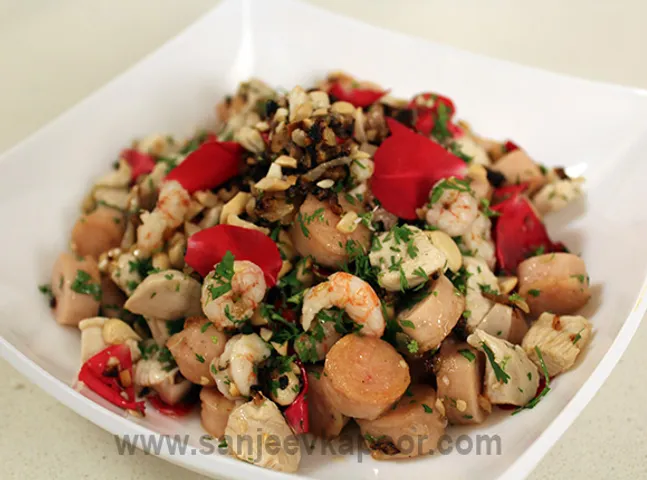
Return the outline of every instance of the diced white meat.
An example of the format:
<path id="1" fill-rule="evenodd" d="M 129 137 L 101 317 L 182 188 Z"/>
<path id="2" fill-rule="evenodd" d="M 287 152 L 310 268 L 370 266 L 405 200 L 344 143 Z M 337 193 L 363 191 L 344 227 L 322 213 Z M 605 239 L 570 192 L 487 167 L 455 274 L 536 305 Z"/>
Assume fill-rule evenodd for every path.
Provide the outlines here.
<path id="1" fill-rule="evenodd" d="M 520 346 L 512 344 L 504 340 L 496 338 L 478 329 L 467 338 L 467 342 L 475 348 L 485 353 L 487 363 L 485 372 L 484 391 L 485 395 L 492 404 L 500 404 L 524 406 L 536 395 L 540 377 L 539 370 Z"/>
<path id="2" fill-rule="evenodd" d="M 464 257 L 463 261 L 466 269 L 470 275 L 467 280 L 466 305 L 466 310 L 470 312 L 467 316 L 468 328 L 472 329 L 476 328 L 493 306 L 494 302 L 484 297 L 482 293 L 481 285 L 485 286 L 484 288 L 488 288 L 494 293 L 498 292 L 498 282 L 496 277 L 483 259 L 472 257 Z"/>
<path id="3" fill-rule="evenodd" d="M 583 316 L 559 316 L 549 313 L 543 313 L 531 327 L 523 339 L 522 346 L 528 356 L 536 365 L 540 366 L 540 361 L 536 349 L 540 351 L 550 377 L 561 373 L 571 368 L 579 355 L 589 342 L 592 334 L 592 327 L 589 321 Z"/>
<path id="4" fill-rule="evenodd" d="M 380 269 L 378 277 L 380 283 L 387 291 L 398 291 L 414 287 L 427 281 L 428 277 L 444 268 L 446 264 L 446 257 L 438 248 L 434 246 L 428 236 L 421 230 L 414 226 L 396 227 L 388 232 L 379 234 L 369 255 L 371 265 Z M 404 240 L 402 235 L 397 231 L 401 231 L 405 228 L 405 234 L 410 240 Z"/>

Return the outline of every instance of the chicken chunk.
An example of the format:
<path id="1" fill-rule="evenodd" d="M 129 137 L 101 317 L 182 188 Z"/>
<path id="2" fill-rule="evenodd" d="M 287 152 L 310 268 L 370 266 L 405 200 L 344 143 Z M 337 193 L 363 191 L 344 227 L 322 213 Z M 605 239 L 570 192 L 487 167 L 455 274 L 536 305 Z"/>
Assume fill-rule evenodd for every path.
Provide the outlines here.
<path id="1" fill-rule="evenodd" d="M 536 349 L 540 351 L 550 377 L 560 374 L 572 367 L 580 353 L 589 342 L 592 334 L 592 326 L 584 316 L 559 316 L 544 312 L 532 326 L 523 339 L 522 346 L 528 356 L 536 365 L 540 367 L 540 361 Z"/>
<path id="2" fill-rule="evenodd" d="M 538 369 L 521 347 L 510 343 L 504 340 L 496 338 L 478 329 L 468 337 L 467 342 L 473 347 L 486 354 L 487 360 L 485 375 L 485 395 L 492 404 L 500 404 L 524 406 L 536 395 L 540 377 Z"/>
<path id="3" fill-rule="evenodd" d="M 406 225 L 393 227 L 389 232 L 379 234 L 369 255 L 371 265 L 380 269 L 378 276 L 379 283 L 388 291 L 399 291 L 414 287 L 427 281 L 428 277 L 444 268 L 447 260 L 443 252 L 435 246 L 424 232 L 416 227 Z"/>

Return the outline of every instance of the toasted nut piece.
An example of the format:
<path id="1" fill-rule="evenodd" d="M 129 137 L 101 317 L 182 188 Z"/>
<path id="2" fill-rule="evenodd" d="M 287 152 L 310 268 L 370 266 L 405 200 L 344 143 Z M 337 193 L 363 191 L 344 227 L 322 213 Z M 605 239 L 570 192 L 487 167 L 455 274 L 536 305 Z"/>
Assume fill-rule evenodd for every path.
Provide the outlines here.
<path id="1" fill-rule="evenodd" d="M 207 208 L 212 208 L 222 203 L 221 199 L 217 195 L 210 191 L 199 191 L 194 193 L 194 198 L 202 205 Z"/>
<path id="2" fill-rule="evenodd" d="M 188 208 L 187 212 L 184 217 L 187 220 L 191 220 L 199 214 L 204 208 L 204 207 L 201 203 L 196 200 L 191 200 Z"/>
<path id="3" fill-rule="evenodd" d="M 127 324 L 119 319 L 114 318 L 106 320 L 102 330 L 102 335 L 105 342 L 111 345 L 122 344 L 131 339 L 140 341 L 141 337 Z"/>
<path id="4" fill-rule="evenodd" d="M 305 132 L 301 129 L 296 129 L 292 131 L 291 137 L 292 141 L 297 145 L 301 147 L 303 147 L 307 146 L 307 142 L 308 138 Z"/>
<path id="5" fill-rule="evenodd" d="M 516 286 L 518 282 L 518 277 L 514 276 L 506 276 L 502 277 L 498 277 L 498 283 L 501 294 L 506 295 L 513 291 Z"/>
<path id="6" fill-rule="evenodd" d="M 266 328 L 261 328 L 260 331 L 260 335 L 263 340 L 267 342 L 269 342 L 273 335 L 273 331 Z"/>
<path id="7" fill-rule="evenodd" d="M 200 231 L 201 230 L 200 226 L 194 223 L 190 222 L 185 222 L 184 227 L 184 232 L 187 237 L 187 238 Z"/>
<path id="8" fill-rule="evenodd" d="M 324 116 L 328 114 L 328 109 L 321 108 L 314 111 L 311 116 L 313 117 Z"/>
<path id="9" fill-rule="evenodd" d="M 268 228 L 258 226 L 252 223 L 242 219 L 238 215 L 230 214 L 226 223 L 227 224 L 241 227 L 259 231 L 267 235 L 271 234 Z"/>
<path id="10" fill-rule="evenodd" d="M 274 162 L 274 164 L 276 164 L 282 167 L 291 168 L 295 168 L 298 166 L 298 162 L 295 158 L 285 155 L 280 155 Z"/>
<path id="11" fill-rule="evenodd" d="M 283 176 L 281 166 L 275 163 L 271 163 L 270 166 L 266 175 L 266 178 L 270 178 L 281 179 Z"/>
<path id="12" fill-rule="evenodd" d="M 184 251 L 186 247 L 186 238 L 181 232 L 177 232 L 171 239 L 169 243 L 168 255 L 171 265 L 174 269 L 181 270 L 184 266 Z"/>
<path id="13" fill-rule="evenodd" d="M 358 225 L 355 221 L 359 218 L 356 212 L 351 211 L 345 214 L 336 225 L 337 230 L 343 233 L 350 233 L 354 232 Z"/>
<path id="14" fill-rule="evenodd" d="M 245 207 L 248 200 L 252 197 L 250 193 L 244 192 L 238 192 L 234 197 L 225 204 L 221 212 L 220 219 L 220 223 L 227 223 L 227 220 L 230 214 L 240 215 L 245 211 Z"/>
<path id="15" fill-rule="evenodd" d="M 324 109 L 329 109 L 330 105 L 329 97 L 327 93 L 323 91 L 314 91 L 309 93 L 310 99 L 315 110 Z"/>
<path id="16" fill-rule="evenodd" d="M 312 114 L 313 110 L 312 104 L 310 102 L 306 102 L 295 109 L 294 115 L 290 114 L 290 118 L 291 122 L 298 122 L 307 119 Z"/>
<path id="17" fill-rule="evenodd" d="M 277 342 L 270 342 L 271 344 L 275 349 L 279 355 L 284 356 L 286 356 L 288 351 L 288 343 L 287 341 L 281 344 Z"/>
<path id="18" fill-rule="evenodd" d="M 471 163 L 468 168 L 467 172 L 467 176 L 472 179 L 478 181 L 483 181 L 487 182 L 487 171 L 483 165 L 475 163 Z"/>
<path id="19" fill-rule="evenodd" d="M 347 114 L 351 115 L 355 113 L 355 107 L 351 103 L 343 101 L 339 101 L 332 104 L 331 109 L 332 113 Z"/>
<path id="20" fill-rule="evenodd" d="M 452 238 L 444 232 L 439 230 L 434 231 L 426 231 L 427 236 L 431 241 L 433 245 L 445 254 L 447 261 L 447 266 L 451 271 L 456 272 L 462 267 L 462 255 L 458 247 Z"/>
<path id="21" fill-rule="evenodd" d="M 278 279 L 280 279 L 292 270 L 293 266 L 291 262 L 287 260 L 282 261 L 282 266 L 277 276 Z"/>
<path id="22" fill-rule="evenodd" d="M 263 121 L 256 123 L 255 127 L 258 131 L 263 132 L 264 132 L 268 131 L 270 127 L 268 123 L 266 121 Z"/>
<path id="23" fill-rule="evenodd" d="M 515 298 L 511 299 L 512 303 L 526 314 L 530 314 L 530 310 L 529 306 L 526 301 L 522 298 Z"/>
<path id="24" fill-rule="evenodd" d="M 250 320 L 251 325 L 256 326 L 260 326 L 267 325 L 268 321 L 266 317 L 262 315 L 260 309 L 256 309 L 258 310 L 255 310 Z"/>
<path id="25" fill-rule="evenodd" d="M 153 268 L 160 270 L 167 270 L 171 268 L 170 260 L 168 254 L 163 252 L 159 252 L 154 254 L 152 258 L 152 264 Z"/>
<path id="26" fill-rule="evenodd" d="M 222 209 L 222 205 L 218 205 L 207 210 L 204 214 L 202 219 L 199 223 L 199 228 L 204 229 L 217 225 L 219 222 Z M 250 201 L 254 199 L 252 198 Z"/>
<path id="27" fill-rule="evenodd" d="M 334 185 L 334 181 L 331 179 L 325 179 L 320 181 L 316 184 L 316 185 L 321 188 L 325 189 L 330 188 Z"/>
<path id="28" fill-rule="evenodd" d="M 235 135 L 235 140 L 237 141 L 247 150 L 254 153 L 260 153 L 264 151 L 265 147 L 265 143 L 259 131 L 253 128 L 245 126 L 240 129 Z"/>
<path id="29" fill-rule="evenodd" d="M 255 187 L 260 190 L 271 192 L 275 192 L 284 191 L 288 189 L 293 183 L 287 180 L 280 179 L 274 178 L 265 177 L 255 184 Z"/>

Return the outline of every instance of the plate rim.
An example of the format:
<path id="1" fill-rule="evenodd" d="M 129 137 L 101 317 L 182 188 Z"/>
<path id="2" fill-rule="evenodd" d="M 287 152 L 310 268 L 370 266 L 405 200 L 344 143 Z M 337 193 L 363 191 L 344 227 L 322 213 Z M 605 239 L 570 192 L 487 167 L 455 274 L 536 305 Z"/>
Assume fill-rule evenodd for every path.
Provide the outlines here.
<path id="1" fill-rule="evenodd" d="M 607 351 L 573 397 L 522 454 L 509 465 L 498 478 L 502 480 L 524 478 L 531 472 L 582 412 L 607 379 L 626 350 L 647 311 L 647 275 L 643 281 L 630 313 L 625 319 Z M 0 334 L 0 356 L 37 386 L 71 410 L 100 428 L 114 435 L 137 434 L 158 436 L 162 435 L 124 416 L 118 415 L 83 395 L 69 385 L 55 377 L 31 360 Z M 647 89 L 626 85 L 590 79 L 475 52 L 367 22 L 317 6 L 295 0 L 265 0 L 264 4 L 293 5 L 330 16 L 370 27 L 384 34 L 395 35 L 438 47 L 448 51 L 496 62 L 543 75 L 548 75 L 568 81 L 588 84 L 602 89 L 629 94 L 644 101 L 647 97 Z M 223 0 L 150 52 L 89 94 L 10 147 L 0 153 L 0 164 L 13 154 L 35 140 L 54 125 L 70 116 L 98 97 L 155 57 L 164 53 L 166 49 L 189 35 L 193 29 L 230 5 L 239 5 L 244 11 L 253 8 L 254 0 Z M 210 476 L 216 474 L 235 479 L 265 478 L 278 480 L 287 478 L 306 479 L 313 478 L 302 475 L 287 474 L 254 466 L 227 456 L 219 456 L 225 469 L 213 470 L 214 461 L 204 454 L 188 455 L 171 454 L 165 442 L 157 456 L 189 470 Z"/>

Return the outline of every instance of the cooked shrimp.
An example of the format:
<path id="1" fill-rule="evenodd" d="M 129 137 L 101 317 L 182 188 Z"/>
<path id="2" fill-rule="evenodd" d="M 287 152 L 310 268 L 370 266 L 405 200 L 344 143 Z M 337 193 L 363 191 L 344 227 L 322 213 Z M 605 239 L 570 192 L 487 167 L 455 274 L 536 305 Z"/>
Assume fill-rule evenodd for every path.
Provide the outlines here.
<path id="1" fill-rule="evenodd" d="M 217 388 L 226 398 L 233 399 L 250 396 L 251 386 L 258 384 L 257 370 L 256 366 L 271 356 L 271 351 L 267 344 L 256 333 L 246 335 L 239 334 L 231 338 L 227 343 L 224 351 L 218 360 L 217 373 L 213 375 Z M 215 367 L 216 360 L 211 363 Z"/>
<path id="2" fill-rule="evenodd" d="M 450 188 L 444 188 L 440 198 L 432 204 L 426 214 L 426 222 L 430 225 L 436 227 L 445 232 L 452 237 L 466 234 L 477 217 L 478 213 L 478 202 L 470 191 L 466 191 Z M 431 191 L 435 192 L 440 183 Z M 450 182 L 450 180 L 443 180 L 440 182 Z"/>
<path id="3" fill-rule="evenodd" d="M 494 243 L 491 237 L 491 229 L 492 225 L 490 219 L 480 211 L 472 224 L 468 232 L 462 236 L 462 242 L 466 249 L 470 251 L 472 256 L 483 259 L 492 270 L 496 263 L 495 255 L 495 248 Z"/>
<path id="4" fill-rule="evenodd" d="M 170 181 L 163 184 L 161 188 L 157 204 L 152 213 L 143 213 L 141 217 L 142 221 L 142 225 L 138 228 L 137 235 L 139 248 L 144 252 L 149 254 L 163 246 L 164 235 L 167 231 L 172 230 L 181 225 L 190 206 L 191 198 L 187 191 L 176 181 Z"/>
<path id="5" fill-rule="evenodd" d="M 331 275 L 328 280 L 313 287 L 305 294 L 304 299 L 301 322 L 305 331 L 309 330 L 316 315 L 321 310 L 335 307 L 344 309 L 351 319 L 362 327 L 361 333 L 371 336 L 381 337 L 385 328 L 385 320 L 382 313 L 380 301 L 376 293 L 368 283 L 353 275 L 343 272 L 338 272 Z"/>
<path id="6" fill-rule="evenodd" d="M 203 312 L 212 323 L 220 330 L 235 328 L 239 324 L 250 318 L 263 299 L 267 288 L 263 272 L 256 264 L 248 261 L 233 261 L 233 275 L 230 280 L 222 277 L 216 270 L 209 273 L 203 283 L 201 300 Z M 230 281 L 231 289 L 219 295 L 218 290 L 222 290 Z"/>

